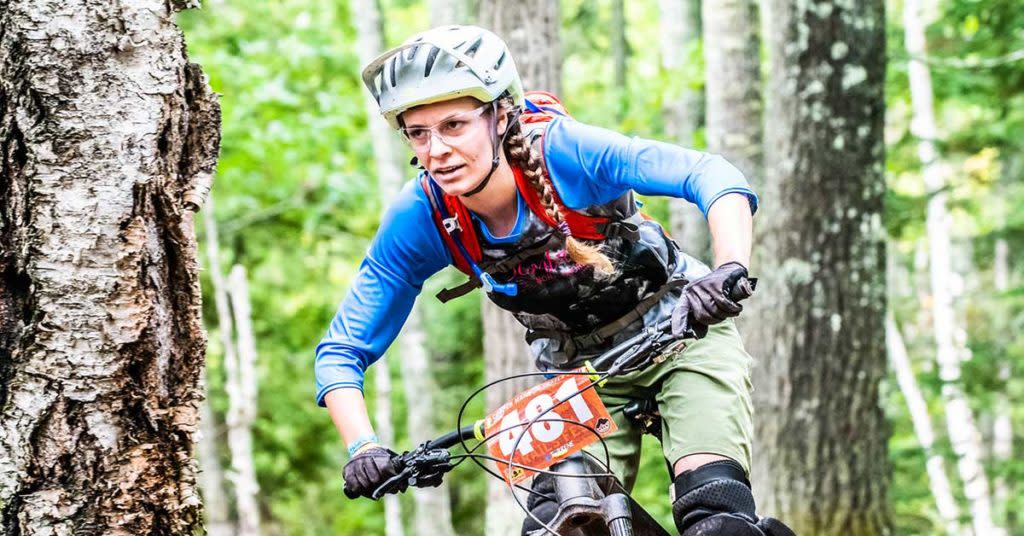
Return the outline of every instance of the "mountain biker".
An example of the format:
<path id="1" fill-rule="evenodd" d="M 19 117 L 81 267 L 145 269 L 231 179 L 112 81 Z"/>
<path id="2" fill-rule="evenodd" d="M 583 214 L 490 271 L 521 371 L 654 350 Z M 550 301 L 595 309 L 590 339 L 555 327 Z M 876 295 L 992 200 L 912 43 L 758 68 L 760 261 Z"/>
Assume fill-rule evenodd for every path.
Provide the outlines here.
<path id="1" fill-rule="evenodd" d="M 534 360 L 543 370 L 570 368 L 645 327 L 671 317 L 677 335 L 707 326 L 705 337 L 667 352 L 660 364 L 610 380 L 600 392 L 620 429 L 607 439 L 614 471 L 628 490 L 635 484 L 642 435 L 637 425 L 621 418 L 622 406 L 640 391 L 655 392 L 663 420 L 663 451 L 673 470 L 673 516 L 681 535 L 740 535 L 793 534 L 776 520 L 758 519 L 747 477 L 750 466 L 752 427 L 750 360 L 732 320 L 743 308 L 726 296 L 726 289 L 747 274 L 757 199 L 741 172 L 720 157 L 659 142 L 625 136 L 563 117 L 531 124 L 520 114 L 537 106 L 525 100 L 521 81 L 506 43 L 491 32 L 474 26 L 446 26 L 419 33 L 365 67 L 362 77 L 388 123 L 403 134 L 423 172 L 405 186 L 388 209 L 353 282 L 316 351 L 317 403 L 327 408 L 351 455 L 344 469 L 345 487 L 365 497 L 394 473 L 389 463 L 391 454 L 374 436 L 362 393 L 363 373 L 395 339 L 426 279 L 451 263 L 474 275 L 489 297 L 526 327 Z M 681 251 L 656 222 L 639 216 L 632 192 L 683 198 L 697 204 L 707 217 L 713 242 L 714 270 Z M 555 505 L 530 500 L 538 517 L 553 516 Z M 523 533 L 537 527 L 527 520 Z M 543 474 L 533 486 L 545 486 Z"/>

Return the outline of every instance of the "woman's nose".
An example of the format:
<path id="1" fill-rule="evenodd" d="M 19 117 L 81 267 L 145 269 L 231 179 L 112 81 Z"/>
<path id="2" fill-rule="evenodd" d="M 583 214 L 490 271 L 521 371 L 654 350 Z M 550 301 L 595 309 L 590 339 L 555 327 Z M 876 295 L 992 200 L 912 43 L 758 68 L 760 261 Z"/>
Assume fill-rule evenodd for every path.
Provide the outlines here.
<path id="1" fill-rule="evenodd" d="M 428 153 L 432 158 L 446 154 L 452 149 L 438 133 L 430 131 L 430 136 L 428 149 Z"/>

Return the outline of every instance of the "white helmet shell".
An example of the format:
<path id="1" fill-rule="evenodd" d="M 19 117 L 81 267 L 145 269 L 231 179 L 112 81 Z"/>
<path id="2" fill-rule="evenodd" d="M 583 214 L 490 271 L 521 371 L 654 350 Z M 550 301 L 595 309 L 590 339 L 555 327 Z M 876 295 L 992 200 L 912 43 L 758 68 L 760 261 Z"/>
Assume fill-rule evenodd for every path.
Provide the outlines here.
<path id="1" fill-rule="evenodd" d="M 508 47 L 497 35 L 485 29 L 474 26 L 442 26 L 414 35 L 401 45 L 382 54 L 363 69 L 362 76 L 364 83 L 378 104 L 380 112 L 393 128 L 399 128 L 398 115 L 415 106 L 469 96 L 484 102 L 493 101 L 508 91 L 516 106 L 521 106 L 524 101 L 522 83 Z"/>

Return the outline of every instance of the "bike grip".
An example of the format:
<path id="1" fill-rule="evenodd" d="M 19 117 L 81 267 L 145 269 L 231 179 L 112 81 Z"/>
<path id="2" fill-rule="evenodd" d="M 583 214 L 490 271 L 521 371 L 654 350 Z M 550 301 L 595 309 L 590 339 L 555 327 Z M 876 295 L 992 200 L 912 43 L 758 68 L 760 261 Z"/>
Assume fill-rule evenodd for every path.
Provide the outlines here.
<path id="1" fill-rule="evenodd" d="M 736 281 L 729 290 L 728 296 L 730 300 L 737 302 L 741 301 L 751 296 L 756 288 L 758 280 L 757 278 L 742 277 Z"/>

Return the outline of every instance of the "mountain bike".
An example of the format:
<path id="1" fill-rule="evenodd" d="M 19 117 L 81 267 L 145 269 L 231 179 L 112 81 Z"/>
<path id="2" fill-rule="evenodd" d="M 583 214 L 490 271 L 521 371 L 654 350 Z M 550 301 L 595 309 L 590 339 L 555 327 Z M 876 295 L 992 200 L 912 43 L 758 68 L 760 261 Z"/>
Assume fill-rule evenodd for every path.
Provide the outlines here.
<path id="1" fill-rule="evenodd" d="M 423 443 L 414 450 L 395 455 L 390 461 L 397 474 L 377 488 L 372 495 L 374 499 L 415 486 L 439 486 L 443 475 L 470 458 L 484 471 L 529 494 L 541 496 L 558 506 L 553 518 L 546 521 L 540 519 L 513 493 L 514 500 L 538 526 L 529 536 L 666 536 L 670 535 L 628 493 L 610 470 L 607 449 L 603 461 L 586 451 L 578 450 L 546 468 L 516 462 L 516 455 L 536 425 L 552 427 L 559 422 L 584 429 L 603 443 L 600 419 L 594 427 L 583 422 L 591 419 L 573 420 L 546 416 L 564 403 L 573 406 L 577 396 L 592 390 L 611 377 L 641 370 L 659 362 L 665 350 L 685 339 L 701 338 L 706 331 L 706 327 L 693 324 L 694 328 L 680 339 L 670 333 L 671 321 L 667 320 L 642 331 L 589 361 L 584 369 L 572 371 L 523 373 L 496 380 L 478 389 L 467 398 L 460 409 L 455 430 Z M 530 376 L 581 376 L 588 380 L 573 392 L 564 392 L 542 410 L 524 420 L 487 427 L 484 419 L 462 427 L 463 412 L 474 397 L 500 382 Z M 654 399 L 640 398 L 623 409 L 626 418 L 639 422 L 643 431 L 660 439 L 661 419 Z M 550 489 L 541 491 L 521 486 L 513 477 L 516 471 L 533 473 L 550 475 Z M 476 453 L 479 448 L 501 436 L 505 439 L 512 435 L 508 458 Z M 756 279 L 744 279 L 735 284 L 728 294 L 735 302 L 746 298 L 756 285 Z M 482 460 L 494 461 L 505 471 L 503 475 L 486 466 Z M 450 449 L 460 445 L 464 453 L 454 455 Z M 479 442 L 472 446 L 466 443 L 475 439 Z M 354 498 L 346 488 L 346 495 Z"/>

